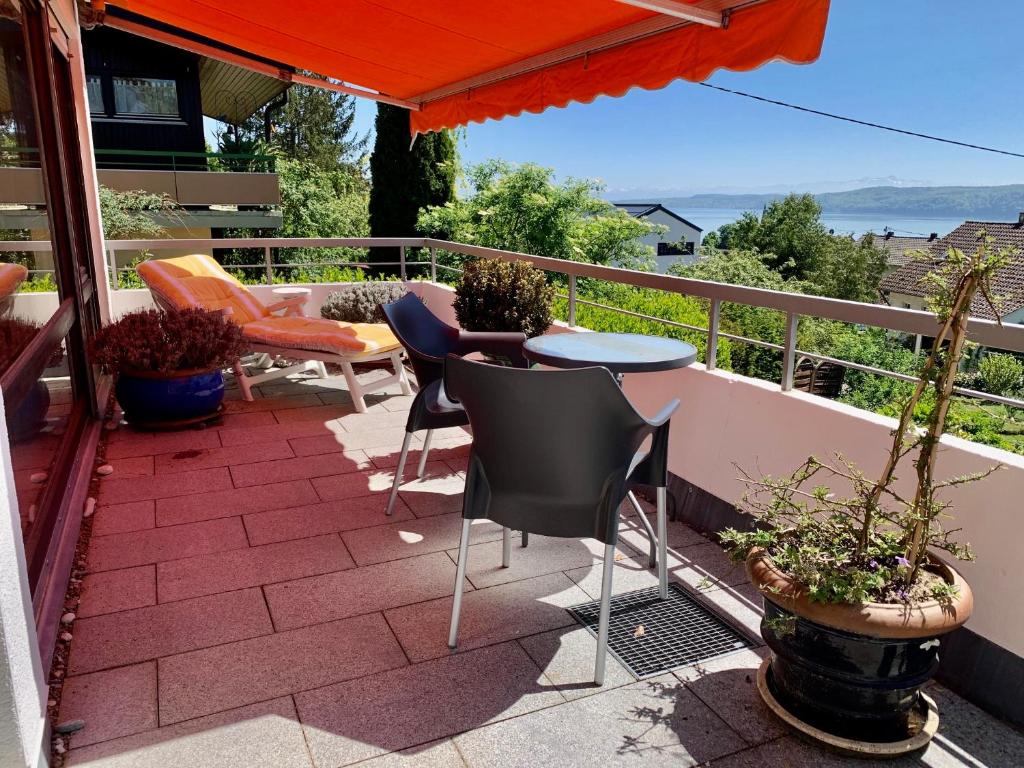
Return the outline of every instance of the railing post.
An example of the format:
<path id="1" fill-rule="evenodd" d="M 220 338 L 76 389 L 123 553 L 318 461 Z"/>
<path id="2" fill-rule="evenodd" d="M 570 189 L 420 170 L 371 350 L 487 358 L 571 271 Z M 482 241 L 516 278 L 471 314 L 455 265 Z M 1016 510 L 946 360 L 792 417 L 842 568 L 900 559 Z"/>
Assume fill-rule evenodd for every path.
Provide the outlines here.
<path id="1" fill-rule="evenodd" d="M 568 277 L 568 315 L 567 322 L 570 327 L 576 326 L 576 275 L 570 274 Z"/>
<path id="2" fill-rule="evenodd" d="M 400 248 L 400 276 L 403 281 L 407 279 L 406 268 L 406 249 L 403 244 Z"/>
<path id="3" fill-rule="evenodd" d="M 273 267 L 271 250 L 271 246 L 264 246 L 264 256 L 266 276 L 266 282 L 269 286 L 273 284 Z"/>
<path id="4" fill-rule="evenodd" d="M 711 371 L 717 367 L 717 351 L 720 322 L 720 318 L 721 300 L 715 298 L 711 303 L 709 314 L 709 321 L 708 334 L 706 348 L 706 370 Z"/>
<path id="5" fill-rule="evenodd" d="M 437 275 L 436 270 L 437 266 L 436 259 L 436 250 L 434 247 L 430 247 L 429 251 L 430 255 L 430 274 L 431 282 L 437 282 Z"/>
<path id="6" fill-rule="evenodd" d="M 119 279 L 116 256 L 116 252 L 111 248 L 108 252 L 108 263 L 111 275 L 111 282 L 114 289 L 119 289 Z"/>
<path id="7" fill-rule="evenodd" d="M 793 389 L 798 329 L 800 315 L 791 312 L 787 312 L 783 356 L 783 366 L 781 384 L 782 391 L 789 391 Z"/>

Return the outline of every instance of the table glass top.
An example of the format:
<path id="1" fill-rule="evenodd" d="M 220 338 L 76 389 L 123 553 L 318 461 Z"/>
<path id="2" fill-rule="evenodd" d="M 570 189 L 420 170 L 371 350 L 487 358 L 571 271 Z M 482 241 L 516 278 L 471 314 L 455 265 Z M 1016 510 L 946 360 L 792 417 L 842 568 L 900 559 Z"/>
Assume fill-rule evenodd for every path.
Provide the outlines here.
<path id="1" fill-rule="evenodd" d="M 675 339 L 637 334 L 611 333 L 560 333 L 546 335 L 529 339 L 524 345 L 524 354 L 533 361 L 563 367 L 577 367 L 587 365 L 602 365 L 614 370 L 632 369 L 637 370 L 664 370 L 690 365 L 696 358 L 695 346 Z"/>

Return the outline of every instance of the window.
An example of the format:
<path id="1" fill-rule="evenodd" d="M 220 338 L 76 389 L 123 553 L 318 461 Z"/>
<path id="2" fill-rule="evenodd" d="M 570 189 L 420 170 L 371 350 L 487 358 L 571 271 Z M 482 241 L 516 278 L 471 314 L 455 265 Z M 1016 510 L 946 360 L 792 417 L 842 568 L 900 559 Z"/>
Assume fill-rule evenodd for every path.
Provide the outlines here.
<path id="1" fill-rule="evenodd" d="M 115 114 L 122 116 L 140 116 L 166 118 L 175 118 L 179 116 L 176 80 L 161 79 L 130 77 L 113 77 L 113 83 Z"/>
<path id="2" fill-rule="evenodd" d="M 90 113 L 95 114 L 106 114 L 106 107 L 103 95 L 102 82 L 100 77 L 95 75 L 90 75 L 86 77 L 87 91 L 87 100 L 89 105 Z"/>

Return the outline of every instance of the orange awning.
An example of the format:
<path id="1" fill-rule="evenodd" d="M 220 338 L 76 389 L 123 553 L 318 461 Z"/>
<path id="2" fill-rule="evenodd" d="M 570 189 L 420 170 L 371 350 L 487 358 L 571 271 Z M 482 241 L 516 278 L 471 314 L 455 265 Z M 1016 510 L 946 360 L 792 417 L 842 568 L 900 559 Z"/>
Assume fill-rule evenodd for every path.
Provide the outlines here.
<path id="1" fill-rule="evenodd" d="M 218 49 L 232 63 L 245 63 L 289 79 L 293 68 L 322 74 L 373 98 L 401 103 L 412 108 L 412 131 L 422 132 L 595 99 L 599 94 L 620 95 L 633 87 L 659 88 L 676 79 L 705 80 L 715 69 L 748 70 L 773 60 L 808 64 L 819 56 L 830 0 L 495 0 L 348 0 L 328 3 L 321 0 L 106 0 L 93 0 L 94 9 L 107 12 L 103 22 L 210 54 Z"/>

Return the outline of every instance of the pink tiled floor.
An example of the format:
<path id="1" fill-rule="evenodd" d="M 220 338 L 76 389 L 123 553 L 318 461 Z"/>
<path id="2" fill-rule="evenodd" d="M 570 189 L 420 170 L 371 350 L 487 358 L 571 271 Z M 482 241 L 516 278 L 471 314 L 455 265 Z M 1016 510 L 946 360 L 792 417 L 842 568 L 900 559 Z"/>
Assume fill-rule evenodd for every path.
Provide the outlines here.
<path id="1" fill-rule="evenodd" d="M 474 525 L 459 652 L 446 649 L 468 435 L 453 429 L 436 436 L 424 479 L 411 479 L 422 442 L 416 439 L 406 482 L 392 518 L 383 514 L 411 398 L 392 394 L 372 396 L 368 414 L 355 414 L 339 379 L 300 379 L 266 388 L 252 404 L 231 397 L 223 425 L 199 431 L 144 435 L 123 427 L 110 433 L 105 455 L 116 471 L 102 483 L 59 720 L 85 719 L 86 727 L 71 738 L 70 764 L 111 767 L 333 768 L 368 760 L 371 768 L 403 764 L 429 766 L 672 764 L 765 765 L 760 756 L 786 755 L 787 765 L 842 765 L 787 738 L 763 707 L 751 682 L 761 651 L 748 651 L 639 684 L 610 658 L 607 685 L 592 687 L 594 638 L 576 626 L 565 607 L 598 597 L 598 548 L 586 542 L 532 538 L 528 550 L 514 547 L 512 568 L 500 569 L 500 528 L 485 521 Z M 679 524 L 670 524 L 671 576 L 756 631 L 760 610 L 740 571 L 732 569 L 716 546 Z M 615 576 L 617 592 L 648 587 L 656 578 L 644 565 L 646 544 L 634 517 L 625 516 Z M 995 727 L 975 711 L 975 721 Z"/>

